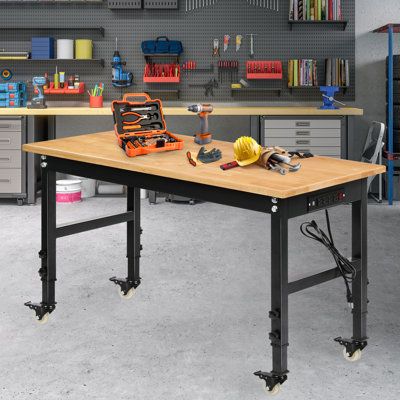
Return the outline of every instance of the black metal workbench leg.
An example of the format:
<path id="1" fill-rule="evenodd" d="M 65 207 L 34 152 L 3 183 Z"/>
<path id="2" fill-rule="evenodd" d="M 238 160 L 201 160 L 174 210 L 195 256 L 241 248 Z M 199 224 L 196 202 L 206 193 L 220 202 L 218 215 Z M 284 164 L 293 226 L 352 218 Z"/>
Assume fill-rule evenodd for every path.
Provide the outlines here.
<path id="1" fill-rule="evenodd" d="M 366 327 L 367 317 L 367 302 L 368 304 L 367 293 L 368 278 L 367 267 L 367 180 L 362 181 L 362 199 L 352 204 L 352 258 L 360 260 L 360 270 L 357 274 L 352 286 L 354 308 L 353 309 L 353 339 L 362 341 L 367 339 Z"/>
<path id="2" fill-rule="evenodd" d="M 287 379 L 287 358 L 288 336 L 288 222 L 287 205 L 285 200 L 272 200 L 276 202 L 271 215 L 271 310 L 268 315 L 271 319 L 271 331 L 269 335 L 272 347 L 272 371 L 269 373 L 258 371 L 255 374 L 265 381 L 267 390 L 273 392 L 279 390 L 279 386 Z"/>
<path id="3" fill-rule="evenodd" d="M 127 211 L 134 212 L 134 221 L 127 221 L 127 248 L 128 270 L 127 278 L 124 279 L 113 277 L 109 279 L 120 287 L 120 293 L 123 298 L 131 298 L 135 290 L 140 284 L 141 279 L 140 276 L 140 254 L 141 250 L 140 237 L 142 232 L 140 224 L 140 188 L 132 187 L 128 187 L 127 200 Z"/>
<path id="4" fill-rule="evenodd" d="M 368 301 L 367 294 L 368 279 L 367 266 L 367 205 L 368 201 L 367 188 L 367 180 L 363 180 L 361 184 L 361 197 L 359 201 L 352 203 L 352 258 L 359 266 L 357 274 L 352 284 L 353 310 L 352 309 L 353 319 L 353 335 L 351 339 L 336 338 L 335 340 L 345 347 L 344 356 L 350 361 L 357 361 L 361 356 L 361 352 L 367 345 L 367 305 Z"/>
<path id="5" fill-rule="evenodd" d="M 56 172 L 48 169 L 46 158 L 42 156 L 41 163 L 42 184 L 41 225 L 41 251 L 38 253 L 41 260 L 41 267 L 38 272 L 41 278 L 42 286 L 42 300 L 40 304 L 28 302 L 24 304 L 34 310 L 38 321 L 47 322 L 48 315 L 55 309 L 55 300 L 56 264 Z"/>

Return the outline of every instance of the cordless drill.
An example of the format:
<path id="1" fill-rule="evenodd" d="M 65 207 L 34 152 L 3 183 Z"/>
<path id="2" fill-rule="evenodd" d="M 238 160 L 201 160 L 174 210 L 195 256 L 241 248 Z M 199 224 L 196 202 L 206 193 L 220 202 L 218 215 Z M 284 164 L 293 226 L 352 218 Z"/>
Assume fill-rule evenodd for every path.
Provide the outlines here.
<path id="1" fill-rule="evenodd" d="M 37 96 L 33 97 L 29 106 L 28 104 L 28 108 L 35 109 L 43 109 L 47 108 L 46 102 L 45 100 L 44 91 L 43 87 L 45 86 L 47 82 L 45 77 L 34 77 L 32 81 L 34 87 L 37 91 L 38 92 Z"/>
<path id="2" fill-rule="evenodd" d="M 197 113 L 200 118 L 201 122 L 201 126 L 200 133 L 196 133 L 194 140 L 196 144 L 203 145 L 207 144 L 212 142 L 212 136 L 209 132 L 208 119 L 209 114 L 213 113 L 213 106 L 210 104 L 195 104 L 197 105 L 192 105 L 188 107 L 188 111 L 192 112 Z"/>

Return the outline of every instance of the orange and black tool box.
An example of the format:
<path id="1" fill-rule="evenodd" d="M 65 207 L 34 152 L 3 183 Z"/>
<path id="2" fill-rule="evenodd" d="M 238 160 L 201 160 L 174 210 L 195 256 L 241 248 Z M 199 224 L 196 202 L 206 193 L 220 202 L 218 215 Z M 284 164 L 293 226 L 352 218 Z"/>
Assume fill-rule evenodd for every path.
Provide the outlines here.
<path id="1" fill-rule="evenodd" d="M 124 95 L 123 100 L 116 100 L 112 102 L 112 108 L 114 119 L 114 130 L 118 140 L 119 146 L 123 149 L 129 157 L 167 151 L 180 150 L 184 147 L 184 142 L 172 133 L 168 132 L 163 113 L 161 100 L 157 99 L 152 99 L 145 93 L 128 93 Z M 138 99 L 145 98 L 145 101 L 128 101 L 128 99 Z"/>

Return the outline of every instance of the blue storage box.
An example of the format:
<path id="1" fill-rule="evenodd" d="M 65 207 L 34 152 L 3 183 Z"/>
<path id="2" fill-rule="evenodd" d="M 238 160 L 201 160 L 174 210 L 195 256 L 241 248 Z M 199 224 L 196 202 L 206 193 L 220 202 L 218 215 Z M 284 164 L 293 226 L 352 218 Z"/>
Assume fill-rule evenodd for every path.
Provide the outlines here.
<path id="1" fill-rule="evenodd" d="M 31 37 L 31 59 L 54 59 L 54 39 L 50 37 Z"/>
<path id="2" fill-rule="evenodd" d="M 0 86 L 0 91 L 1 93 L 16 92 L 25 92 L 27 87 L 26 88 L 26 84 L 23 82 L 9 82 L 7 83 L 1 83 Z"/>

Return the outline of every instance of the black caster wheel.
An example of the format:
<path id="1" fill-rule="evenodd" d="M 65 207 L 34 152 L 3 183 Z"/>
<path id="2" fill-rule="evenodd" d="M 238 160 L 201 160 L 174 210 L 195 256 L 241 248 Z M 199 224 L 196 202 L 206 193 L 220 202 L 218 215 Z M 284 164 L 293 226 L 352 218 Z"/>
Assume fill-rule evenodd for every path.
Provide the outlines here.
<path id="1" fill-rule="evenodd" d="M 19 198 L 17 200 L 17 205 L 19 206 L 23 206 L 24 202 L 24 200 Z"/>

